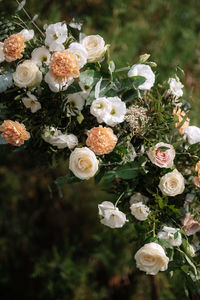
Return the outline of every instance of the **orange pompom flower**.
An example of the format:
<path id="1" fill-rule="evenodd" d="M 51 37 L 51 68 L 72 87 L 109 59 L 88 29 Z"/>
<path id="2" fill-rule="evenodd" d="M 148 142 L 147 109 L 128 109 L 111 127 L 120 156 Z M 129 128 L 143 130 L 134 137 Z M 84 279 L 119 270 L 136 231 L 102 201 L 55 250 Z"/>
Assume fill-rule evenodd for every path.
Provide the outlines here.
<path id="1" fill-rule="evenodd" d="M 175 123 L 175 126 L 176 128 L 180 126 L 180 125 L 183 120 L 183 119 L 186 115 L 186 114 L 183 110 L 182 112 L 179 106 L 178 106 L 176 107 L 175 107 L 173 111 L 173 115 L 178 117 L 178 122 Z M 179 130 L 179 132 L 182 136 L 184 134 L 187 127 L 189 126 L 190 120 L 189 118 L 186 118 L 185 122 L 182 125 Z"/>
<path id="2" fill-rule="evenodd" d="M 50 69 L 53 76 L 59 81 L 59 80 L 63 80 L 68 81 L 79 76 L 80 72 L 79 71 L 79 66 L 77 58 L 75 54 L 67 50 L 63 50 L 60 52 L 56 52 L 51 56 L 50 63 Z"/>
<path id="3" fill-rule="evenodd" d="M 116 146 L 117 140 L 117 136 L 114 134 L 112 129 L 111 128 L 99 126 L 100 127 L 95 127 L 88 131 L 88 137 L 86 141 L 87 146 L 96 154 L 99 155 L 107 154 L 113 151 L 114 147 Z"/>
<path id="4" fill-rule="evenodd" d="M 24 141 L 29 139 L 30 137 L 30 136 L 29 132 L 27 132 L 25 127 L 24 124 L 22 124 L 16 121 L 9 120 L 5 120 L 0 126 L 0 131 L 4 132 L 1 134 L 2 138 L 6 140 L 9 143 L 15 146 L 20 146 L 25 143 L 24 142 Z"/>
<path id="5" fill-rule="evenodd" d="M 5 56 L 5 60 L 8 62 L 11 62 L 16 60 L 22 58 L 22 54 L 20 54 L 24 51 L 25 45 L 25 40 L 22 34 L 20 33 L 16 34 L 13 34 L 4 41 L 3 51 Z"/>

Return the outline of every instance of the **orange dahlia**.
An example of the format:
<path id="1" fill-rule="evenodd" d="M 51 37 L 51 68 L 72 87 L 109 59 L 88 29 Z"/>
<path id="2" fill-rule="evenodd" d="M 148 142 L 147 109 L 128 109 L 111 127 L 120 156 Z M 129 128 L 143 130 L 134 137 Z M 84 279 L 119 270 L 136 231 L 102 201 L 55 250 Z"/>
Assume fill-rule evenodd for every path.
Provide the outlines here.
<path id="1" fill-rule="evenodd" d="M 111 128 L 99 126 L 100 127 L 95 127 L 88 131 L 88 137 L 86 141 L 87 146 L 96 154 L 99 155 L 107 154 L 113 151 L 114 147 L 116 146 L 117 140 L 117 136 L 114 134 L 112 129 Z"/>
<path id="2" fill-rule="evenodd" d="M 67 50 L 63 50 L 60 52 L 55 52 L 51 57 L 50 62 L 50 66 L 51 72 L 57 79 L 58 80 L 65 80 L 67 81 L 78 77 L 80 73 L 79 70 L 79 66 L 77 58 L 75 54 Z"/>
<path id="3" fill-rule="evenodd" d="M 173 115 L 178 117 L 178 122 L 175 123 L 175 126 L 176 128 L 180 126 L 180 125 L 183 120 L 183 119 L 186 115 L 186 114 L 183 110 L 182 112 L 179 106 L 178 106 L 176 107 L 175 107 L 173 111 Z M 182 136 L 184 134 L 187 127 L 189 126 L 190 120 L 189 118 L 186 118 L 185 122 L 182 125 L 179 130 L 179 132 Z"/>
<path id="4" fill-rule="evenodd" d="M 6 140 L 9 143 L 15 146 L 19 146 L 25 143 L 24 142 L 24 141 L 29 139 L 30 137 L 30 136 L 29 132 L 27 132 L 25 127 L 24 124 L 22 124 L 16 121 L 9 120 L 5 120 L 0 126 L 0 131 L 4 132 L 1 134 L 2 138 Z"/>
<path id="5" fill-rule="evenodd" d="M 19 34 L 14 34 L 9 37 L 4 41 L 4 45 L 3 50 L 5 56 L 5 60 L 8 62 L 11 62 L 16 60 L 22 58 L 22 54 L 20 54 L 24 51 L 25 45 L 25 40 L 21 33 L 17 33 Z"/>

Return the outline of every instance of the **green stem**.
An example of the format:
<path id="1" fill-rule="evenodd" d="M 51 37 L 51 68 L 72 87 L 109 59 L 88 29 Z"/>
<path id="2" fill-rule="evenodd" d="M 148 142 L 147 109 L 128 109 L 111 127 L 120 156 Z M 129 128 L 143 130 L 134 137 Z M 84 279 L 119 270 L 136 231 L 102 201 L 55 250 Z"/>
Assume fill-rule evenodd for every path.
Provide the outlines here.
<path id="1" fill-rule="evenodd" d="M 115 207 L 117 207 L 117 205 L 125 193 L 126 192 L 123 192 L 116 201 L 115 203 Z"/>
<path id="2" fill-rule="evenodd" d="M 30 15 L 28 13 L 23 7 L 22 10 L 23 10 L 25 14 L 31 22 L 40 33 L 41 35 L 45 36 L 45 35 L 40 29 L 37 25 L 32 19 Z M 16 1 L 19 6 L 20 4 L 21 3 L 17 0 Z"/>

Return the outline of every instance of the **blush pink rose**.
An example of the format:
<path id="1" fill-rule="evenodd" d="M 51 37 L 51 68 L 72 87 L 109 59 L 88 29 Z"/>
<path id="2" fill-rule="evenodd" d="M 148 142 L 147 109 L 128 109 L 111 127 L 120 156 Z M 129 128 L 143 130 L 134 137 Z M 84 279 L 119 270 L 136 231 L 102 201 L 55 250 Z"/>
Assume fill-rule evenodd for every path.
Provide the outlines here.
<path id="1" fill-rule="evenodd" d="M 190 213 L 187 213 L 184 220 L 182 222 L 183 228 L 187 235 L 189 236 L 194 234 L 199 231 L 200 231 L 200 223 L 198 221 L 194 220 L 193 215 L 192 217 Z"/>
<path id="2" fill-rule="evenodd" d="M 151 147 L 147 153 L 148 156 L 152 163 L 156 165 L 161 168 L 171 168 L 173 167 L 173 163 L 175 156 L 175 151 L 173 146 L 169 144 L 161 142 L 159 143 L 158 143 L 154 146 Z M 162 150 L 162 147 L 165 147 L 169 149 L 164 150 L 164 148 Z"/>

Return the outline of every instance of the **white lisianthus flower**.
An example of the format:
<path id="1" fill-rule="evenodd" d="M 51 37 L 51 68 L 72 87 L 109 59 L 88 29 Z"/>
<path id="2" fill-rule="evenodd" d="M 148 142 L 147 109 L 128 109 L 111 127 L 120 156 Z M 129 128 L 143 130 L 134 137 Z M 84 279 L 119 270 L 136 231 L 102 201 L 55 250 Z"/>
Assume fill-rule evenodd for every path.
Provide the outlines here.
<path id="1" fill-rule="evenodd" d="M 21 88 L 28 87 L 35 87 L 39 85 L 41 83 L 42 79 L 42 74 L 38 67 L 33 61 L 29 60 L 25 60 L 25 61 L 18 65 L 15 72 L 13 73 L 13 77 L 15 85 Z"/>
<path id="2" fill-rule="evenodd" d="M 117 97 L 110 97 L 106 98 L 106 97 L 99 98 L 93 101 L 93 102 L 90 109 L 90 113 L 96 117 L 99 123 L 103 123 L 103 122 L 112 127 L 119 123 L 123 122 L 126 112 L 126 106 L 124 102 L 122 102 L 120 98 L 116 96 Z"/>
<path id="3" fill-rule="evenodd" d="M 33 39 L 34 35 L 34 30 L 30 30 L 24 29 L 19 33 L 24 37 L 25 41 L 29 41 L 29 40 Z"/>
<path id="4" fill-rule="evenodd" d="M 163 194 L 164 195 L 171 196 L 175 196 L 179 194 L 183 193 L 184 189 L 185 189 L 184 178 L 180 172 L 176 169 L 164 175 L 160 180 L 159 187 Z"/>
<path id="5" fill-rule="evenodd" d="M 131 205 L 135 203 L 137 203 L 141 202 L 145 204 L 146 203 L 149 201 L 149 198 L 145 196 L 138 192 L 134 194 L 131 196 L 129 203 L 131 204 L 129 205 Z"/>
<path id="6" fill-rule="evenodd" d="M 121 228 L 128 220 L 126 219 L 126 215 L 122 212 L 110 202 L 109 201 L 105 201 L 98 205 L 99 213 L 99 215 L 103 217 L 100 222 L 104 225 L 105 225 L 111 228 Z"/>
<path id="7" fill-rule="evenodd" d="M 170 88 L 169 90 L 171 93 L 172 94 L 176 97 L 178 98 L 182 96 L 183 94 L 182 88 L 185 86 L 181 83 L 181 82 L 174 78 L 170 78 L 169 77 L 168 82 Z"/>
<path id="8" fill-rule="evenodd" d="M 66 90 L 69 86 L 70 85 L 73 83 L 73 80 L 67 81 L 67 82 L 65 81 L 59 82 L 55 80 L 54 75 L 53 77 L 50 71 L 48 72 L 47 73 L 44 78 L 45 81 L 48 85 L 50 90 L 55 93 L 59 93 L 58 92 Z"/>
<path id="9" fill-rule="evenodd" d="M 84 37 L 81 41 L 81 43 L 87 52 L 88 54 L 88 62 L 96 62 L 100 60 L 104 55 L 106 50 L 105 43 L 104 39 L 99 35 L 91 35 Z"/>
<path id="10" fill-rule="evenodd" d="M 81 82 L 79 82 L 79 85 L 82 91 L 78 93 L 81 93 L 81 96 L 86 100 L 88 97 L 92 88 L 91 86 L 87 86 L 85 85 Z"/>
<path id="11" fill-rule="evenodd" d="M 145 64 L 136 64 L 132 66 L 128 73 L 128 77 L 141 76 L 146 78 L 146 80 L 143 84 L 139 85 L 138 89 L 143 90 L 150 90 L 154 84 L 155 80 L 155 75 L 152 70 L 150 66 Z"/>
<path id="12" fill-rule="evenodd" d="M 85 104 L 85 100 L 82 96 L 82 92 L 78 92 L 73 94 L 68 94 L 67 98 L 68 98 L 67 102 L 70 106 L 67 111 L 69 111 L 67 112 L 73 116 L 75 116 L 77 111 L 78 112 L 79 112 L 83 110 Z"/>
<path id="13" fill-rule="evenodd" d="M 126 106 L 124 102 L 118 97 L 117 96 L 115 97 L 109 97 L 107 98 L 111 105 L 111 111 L 109 111 L 108 119 L 107 120 L 105 116 L 105 120 L 104 122 L 108 125 L 113 127 L 114 126 L 119 123 L 121 123 L 125 120 L 124 119 L 126 112 Z"/>
<path id="14" fill-rule="evenodd" d="M 30 108 L 31 112 L 34 113 L 41 109 L 41 105 L 39 101 L 37 100 L 36 96 L 32 94 L 29 92 L 27 92 L 27 96 L 29 97 L 24 97 L 23 96 L 22 101 L 26 108 Z"/>
<path id="15" fill-rule="evenodd" d="M 188 141 L 188 142 L 190 145 L 193 144 L 200 142 L 200 128 L 195 126 L 190 126 L 188 127 L 187 127 L 185 131 L 185 135 Z"/>
<path id="16" fill-rule="evenodd" d="M 175 247 L 179 247 L 182 243 L 182 237 L 180 231 L 179 233 L 179 228 L 175 228 L 164 226 L 160 232 L 158 234 L 158 238 L 161 239 L 165 240 L 171 244 L 171 245 Z M 177 237 L 175 240 L 174 236 L 177 232 L 178 236 Z"/>
<path id="17" fill-rule="evenodd" d="M 42 137 L 44 141 L 52 145 L 57 147 L 59 149 L 63 149 L 68 147 L 69 149 L 73 149 L 74 147 L 78 145 L 78 140 L 76 136 L 72 134 L 64 134 L 59 130 L 53 127 L 50 127 L 46 126 L 42 134 Z"/>
<path id="18" fill-rule="evenodd" d="M 147 219 L 150 212 L 150 209 L 145 205 L 141 202 L 137 202 L 139 203 L 134 203 L 130 206 L 131 214 L 138 220 L 143 221 Z"/>
<path id="19" fill-rule="evenodd" d="M 86 50 L 85 49 L 82 44 L 76 42 L 72 42 L 74 43 L 71 43 L 68 49 L 76 55 L 80 70 L 87 62 L 88 54 Z"/>
<path id="20" fill-rule="evenodd" d="M 66 24 L 61 23 L 63 22 L 57 22 L 59 23 L 51 24 L 46 28 L 46 32 L 45 45 L 49 46 L 49 50 L 52 51 L 59 51 L 64 50 L 64 48 L 63 44 L 66 40 L 68 36 L 68 32 Z"/>
<path id="21" fill-rule="evenodd" d="M 2 63 L 5 59 L 4 50 L 3 52 L 4 43 L 2 42 L 0 42 L 0 63 Z"/>
<path id="22" fill-rule="evenodd" d="M 33 50 L 31 54 L 32 60 L 33 61 L 39 66 L 41 66 L 43 62 L 44 63 L 47 65 L 48 65 L 50 60 L 50 56 L 51 56 L 49 51 L 46 47 L 42 46 L 43 47 L 36 48 Z"/>
<path id="23" fill-rule="evenodd" d="M 110 113 L 109 113 L 111 110 L 111 104 L 109 100 L 105 97 L 101 97 L 103 98 L 99 98 L 93 101 L 91 106 L 90 109 L 90 113 L 97 118 L 98 123 L 100 123 L 104 122 L 104 120 L 109 118 Z"/>
<path id="24" fill-rule="evenodd" d="M 139 249 L 135 255 L 135 257 L 137 268 L 142 271 L 146 272 L 146 274 L 151 275 L 156 275 L 159 271 L 163 271 L 167 270 L 168 266 L 169 259 L 166 255 L 164 249 L 158 244 L 153 242 L 151 243 L 146 244 L 141 248 Z"/>
<path id="25" fill-rule="evenodd" d="M 71 154 L 69 160 L 69 169 L 72 171 L 75 176 L 83 180 L 87 180 L 94 176 L 98 170 L 98 167 L 99 163 L 93 151 L 86 147 L 81 147 L 83 148 L 76 148 Z"/>

